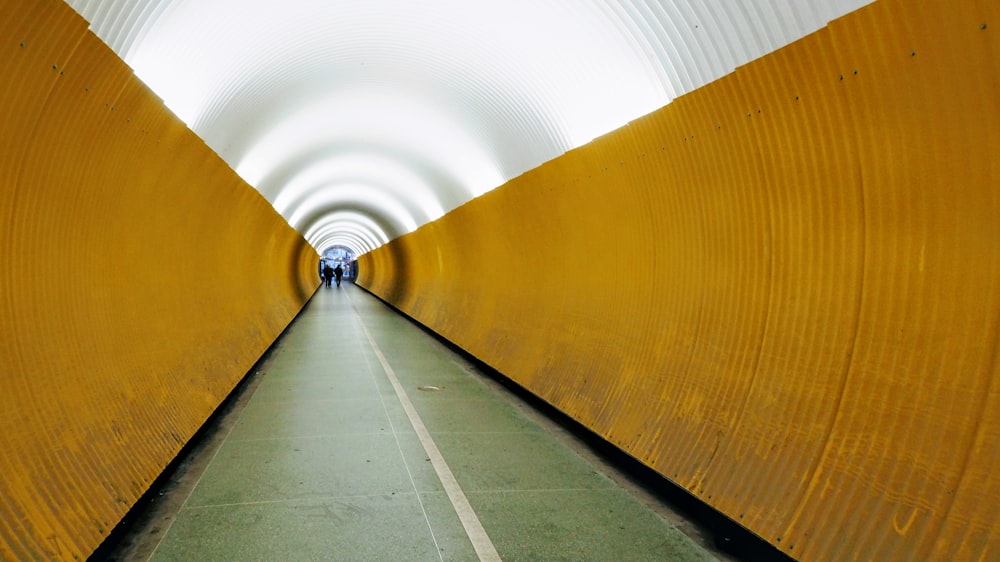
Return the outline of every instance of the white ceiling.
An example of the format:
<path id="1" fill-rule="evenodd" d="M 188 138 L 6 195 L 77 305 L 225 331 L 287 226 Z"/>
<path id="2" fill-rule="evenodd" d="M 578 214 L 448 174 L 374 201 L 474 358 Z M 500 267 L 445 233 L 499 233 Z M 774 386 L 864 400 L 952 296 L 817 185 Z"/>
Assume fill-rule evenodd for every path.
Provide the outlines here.
<path id="1" fill-rule="evenodd" d="M 815 30 L 871 0 L 67 0 L 184 122 L 256 189 L 319 251 L 337 243 L 361 254 L 409 231 L 537 166 L 618 127 Z"/>

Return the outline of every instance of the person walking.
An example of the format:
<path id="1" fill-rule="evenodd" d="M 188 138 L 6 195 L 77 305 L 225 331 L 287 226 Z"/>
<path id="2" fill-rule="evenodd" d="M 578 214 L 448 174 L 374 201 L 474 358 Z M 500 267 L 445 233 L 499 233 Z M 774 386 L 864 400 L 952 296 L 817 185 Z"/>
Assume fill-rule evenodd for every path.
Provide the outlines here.
<path id="1" fill-rule="evenodd" d="M 341 282 L 343 274 L 343 269 L 339 263 L 334 270 L 333 268 L 333 272 L 335 276 L 337 288 L 341 285 Z"/>
<path id="2" fill-rule="evenodd" d="M 335 274 L 335 270 L 327 264 L 324 268 L 323 271 L 325 282 L 326 287 L 331 287 L 331 282 Z M 339 285 L 339 275 L 338 277 L 338 287 Z"/>

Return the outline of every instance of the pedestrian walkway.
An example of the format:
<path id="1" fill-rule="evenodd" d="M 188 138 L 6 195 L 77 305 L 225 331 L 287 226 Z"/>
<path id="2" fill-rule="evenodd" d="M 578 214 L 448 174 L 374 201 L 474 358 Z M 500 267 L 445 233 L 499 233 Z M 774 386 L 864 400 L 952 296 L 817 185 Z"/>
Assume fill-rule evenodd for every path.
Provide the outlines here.
<path id="1" fill-rule="evenodd" d="M 359 288 L 346 282 L 342 287 L 321 288 L 259 367 L 228 427 L 201 453 L 207 457 L 193 472 L 191 488 L 173 501 L 180 509 L 162 516 L 142 559 L 158 561 L 423 561 L 683 561 L 716 559 L 560 438 L 521 402 L 430 335 Z"/>

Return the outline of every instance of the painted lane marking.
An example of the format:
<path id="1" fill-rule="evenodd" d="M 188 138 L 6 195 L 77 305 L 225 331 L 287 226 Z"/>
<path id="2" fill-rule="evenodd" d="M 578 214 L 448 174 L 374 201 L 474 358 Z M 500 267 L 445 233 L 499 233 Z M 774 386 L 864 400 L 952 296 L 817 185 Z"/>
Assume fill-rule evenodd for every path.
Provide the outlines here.
<path id="1" fill-rule="evenodd" d="M 388 378 L 411 424 L 447 494 L 481 562 L 498 562 L 502 560 L 453 474 L 422 421 L 395 373 L 358 313 L 359 323 L 377 358 Z"/>

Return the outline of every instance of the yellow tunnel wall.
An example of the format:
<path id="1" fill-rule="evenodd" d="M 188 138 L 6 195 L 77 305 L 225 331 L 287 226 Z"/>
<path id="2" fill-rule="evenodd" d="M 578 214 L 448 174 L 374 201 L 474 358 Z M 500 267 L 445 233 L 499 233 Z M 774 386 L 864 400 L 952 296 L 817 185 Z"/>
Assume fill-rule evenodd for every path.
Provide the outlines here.
<path id="1" fill-rule="evenodd" d="M 1000 558 L 1000 379 L 996 360 L 1000 298 L 1000 3 L 983 1 L 917 2 L 881 0 L 577 150 L 551 161 L 360 259 L 359 283 L 781 549 L 800 560 L 995 560 Z"/>
<path id="2" fill-rule="evenodd" d="M 174 116 L 88 28 L 88 24 L 62 1 L 3 0 L 0 4 L 0 220 L 0 428 L 0 560 L 83 560 L 96 548 L 289 323 L 318 285 L 316 254 L 273 208 Z"/>

